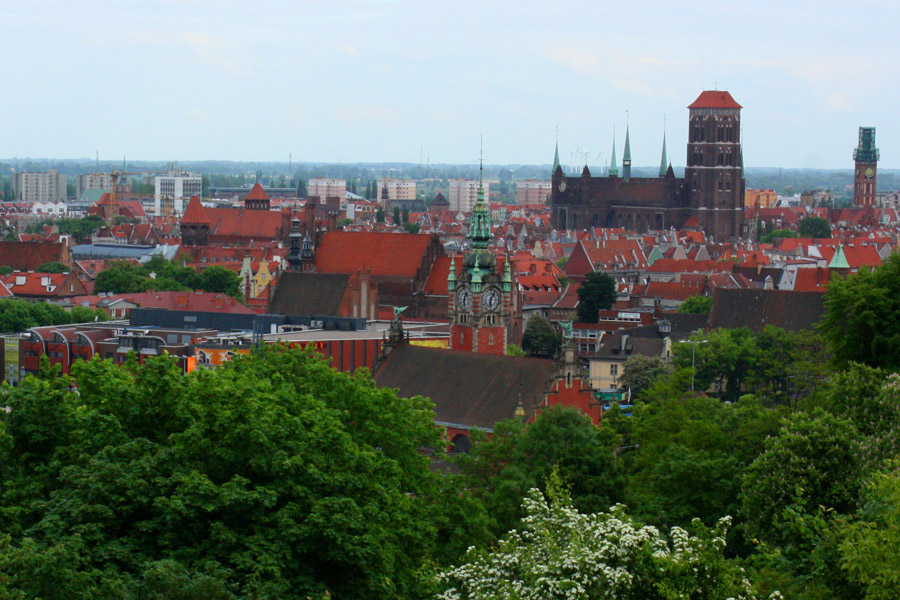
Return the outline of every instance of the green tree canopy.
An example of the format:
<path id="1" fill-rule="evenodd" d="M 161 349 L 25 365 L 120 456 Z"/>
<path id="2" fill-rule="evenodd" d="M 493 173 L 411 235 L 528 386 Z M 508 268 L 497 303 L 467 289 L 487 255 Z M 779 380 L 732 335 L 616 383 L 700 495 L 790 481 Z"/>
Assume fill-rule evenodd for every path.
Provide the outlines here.
<path id="1" fill-rule="evenodd" d="M 614 464 L 613 450 L 618 438 L 612 431 L 595 427 L 587 416 L 572 408 L 553 407 L 541 413 L 534 422 L 526 425 L 516 421 L 498 423 L 490 440 L 477 433 L 471 453 L 460 456 L 458 460 L 468 486 L 482 500 L 489 515 L 492 530 L 498 535 L 514 527 L 521 514 L 521 502 L 529 488 L 543 485 L 554 467 L 571 487 L 573 502 L 582 510 L 593 511 L 600 510 L 621 498 L 622 485 L 621 472 Z"/>
<path id="2" fill-rule="evenodd" d="M 618 384 L 620 389 L 630 390 L 633 398 L 640 398 L 645 390 L 657 379 L 671 373 L 671 368 L 662 361 L 659 357 L 639 355 L 631 355 L 625 362 L 623 374 L 619 377 Z"/>
<path id="3" fill-rule="evenodd" d="M 56 261 L 52 261 L 38 266 L 36 271 L 40 272 L 53 273 L 66 273 L 70 271 L 70 267 L 60 262 Z"/>
<path id="4" fill-rule="evenodd" d="M 240 296 L 240 287 L 241 281 L 239 276 L 234 272 L 221 266 L 215 265 L 207 268 L 200 273 L 199 280 L 199 288 L 206 292 L 223 293 L 235 297 Z"/>
<path id="5" fill-rule="evenodd" d="M 316 354 L 279 346 L 262 346 L 256 353 L 214 369 L 199 369 L 186 376 L 168 357 L 152 358 L 142 366 L 133 359 L 121 367 L 102 360 L 76 364 L 77 394 L 72 391 L 70 378 L 49 373 L 45 379 L 30 377 L 3 397 L 11 412 L 0 411 L 0 588 L 28 598 L 77 600 L 99 598 L 422 598 L 430 593 L 429 563 L 439 554 L 480 538 L 464 530 L 465 512 L 478 513 L 460 489 L 448 487 L 448 480 L 431 472 L 422 448 L 440 445 L 430 402 L 421 398 L 401 399 L 391 390 L 377 388 L 367 372 L 354 375 L 336 373 Z"/>
<path id="6" fill-rule="evenodd" d="M 786 510 L 814 513 L 820 506 L 845 514 L 854 511 L 860 489 L 859 451 L 858 432 L 851 422 L 834 416 L 820 409 L 808 413 L 798 413 L 786 419 L 777 437 L 766 439 L 764 452 L 751 464 L 745 475 L 742 490 L 742 511 L 748 536 L 780 546 L 792 543 L 790 527 L 784 527 Z"/>
<path id="7" fill-rule="evenodd" d="M 688 298 L 679 306 L 677 312 L 679 313 L 702 314 L 709 314 L 711 310 L 713 298 L 710 296 L 695 295 Z"/>
<path id="8" fill-rule="evenodd" d="M 798 222 L 798 232 L 801 237 L 824 238 L 832 238 L 832 233 L 829 221 L 820 217 L 805 217 Z"/>
<path id="9" fill-rule="evenodd" d="M 593 272 L 587 274 L 578 290 L 579 303 L 577 309 L 578 322 L 587 323 L 596 323 L 598 319 L 598 311 L 611 308 L 617 299 L 616 281 L 606 273 L 598 272 Z"/>
<path id="10" fill-rule="evenodd" d="M 895 252 L 881 265 L 872 270 L 863 269 L 845 278 L 835 277 L 830 281 L 825 301 L 826 314 L 820 325 L 820 332 L 833 354 L 836 365 L 840 368 L 846 367 L 850 362 L 858 362 L 874 367 L 900 369 L 900 256 Z"/>
<path id="11" fill-rule="evenodd" d="M 772 243 L 777 238 L 794 238 L 799 237 L 798 233 L 789 229 L 775 229 L 764 234 L 760 239 L 760 243 Z"/>
<path id="12" fill-rule="evenodd" d="M 560 345 L 560 336 L 553 328 L 552 324 L 546 319 L 537 314 L 528 319 L 523 333 L 522 344 L 522 350 L 532 356 L 539 356 L 550 357 L 555 355 Z"/>

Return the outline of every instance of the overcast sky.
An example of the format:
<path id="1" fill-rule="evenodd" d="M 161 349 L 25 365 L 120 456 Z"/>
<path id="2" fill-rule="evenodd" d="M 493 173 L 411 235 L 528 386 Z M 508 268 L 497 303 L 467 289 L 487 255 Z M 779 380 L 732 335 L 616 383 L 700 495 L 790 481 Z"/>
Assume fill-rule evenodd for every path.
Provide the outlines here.
<path id="1" fill-rule="evenodd" d="M 587 151 L 591 166 L 608 162 L 615 127 L 620 160 L 628 113 L 635 165 L 658 165 L 665 119 L 670 157 L 676 166 L 684 165 L 688 106 L 703 89 L 727 89 L 741 105 L 746 166 L 850 168 L 859 125 L 876 125 L 882 168 L 900 168 L 899 1 L 724 0 L 539 2 L 527 0 L 422 0 L 230 1 L 226 0 L 118 1 L 0 0 L 0 157 L 90 157 L 159 160 L 226 159 L 304 161 L 473 163 L 478 159 L 480 133 L 487 164 L 551 163 L 557 126 L 562 162 L 584 164 L 575 151 Z"/>

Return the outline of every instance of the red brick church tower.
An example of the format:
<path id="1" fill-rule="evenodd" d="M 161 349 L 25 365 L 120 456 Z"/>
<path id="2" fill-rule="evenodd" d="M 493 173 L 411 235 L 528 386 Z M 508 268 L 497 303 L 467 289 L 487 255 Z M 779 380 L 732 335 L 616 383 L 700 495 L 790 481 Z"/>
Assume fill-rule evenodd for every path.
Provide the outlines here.
<path id="1" fill-rule="evenodd" d="M 502 273 L 498 267 L 498 260 L 489 249 L 491 237 L 491 223 L 490 214 L 484 198 L 483 186 L 479 185 L 477 199 L 470 222 L 469 237 L 472 241 L 472 250 L 463 257 L 461 269 L 457 273 L 457 262 L 455 257 L 451 261 L 448 283 L 450 330 L 450 349 L 464 351 L 505 355 L 507 346 L 514 341 L 510 336 L 510 328 L 516 307 L 510 266 L 508 260 L 503 260 Z"/>
<path id="2" fill-rule="evenodd" d="M 744 216 L 744 187 L 740 116 L 741 107 L 727 91 L 710 90 L 702 92 L 689 107 L 689 131 L 685 182 L 690 190 L 690 211 L 698 220 L 704 231 L 714 236 L 716 241 L 733 239 L 742 235 Z"/>
<path id="3" fill-rule="evenodd" d="M 875 206 L 876 196 L 877 162 L 881 156 L 875 145 L 875 127 L 859 127 L 859 135 L 858 146 L 854 151 L 855 168 L 854 177 L 854 191 L 853 200 L 854 206 Z"/>

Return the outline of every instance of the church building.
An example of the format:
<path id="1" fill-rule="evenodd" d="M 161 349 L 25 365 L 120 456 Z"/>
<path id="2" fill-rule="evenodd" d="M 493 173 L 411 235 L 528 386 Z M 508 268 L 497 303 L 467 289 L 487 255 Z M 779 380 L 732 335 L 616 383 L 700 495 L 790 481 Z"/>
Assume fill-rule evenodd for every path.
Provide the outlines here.
<path id="1" fill-rule="evenodd" d="M 685 178 L 677 178 L 667 159 L 664 138 L 662 161 L 658 177 L 631 177 L 630 135 L 627 129 L 621 175 L 617 167 L 614 141 L 611 167 L 605 176 L 593 177 L 586 164 L 580 176 L 567 176 L 560 165 L 557 151 L 552 178 L 551 202 L 553 226 L 558 229 L 575 229 L 593 227 L 620 227 L 641 233 L 650 230 L 680 229 L 691 219 L 695 219 L 702 230 L 720 242 L 744 236 L 744 186 L 740 117 L 741 108 L 728 91 L 704 91 L 689 107 L 689 129 Z"/>

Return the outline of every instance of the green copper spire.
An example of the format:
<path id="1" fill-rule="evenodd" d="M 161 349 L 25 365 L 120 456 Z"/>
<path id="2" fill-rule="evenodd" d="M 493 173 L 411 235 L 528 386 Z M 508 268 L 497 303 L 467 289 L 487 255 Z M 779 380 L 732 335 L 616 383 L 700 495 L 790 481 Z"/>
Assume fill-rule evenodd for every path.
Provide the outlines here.
<path id="1" fill-rule="evenodd" d="M 626 135 L 625 146 L 623 156 L 623 178 L 626 180 L 630 179 L 631 171 L 631 162 L 630 139 L 630 127 L 627 123 L 626 128 Z"/>
<path id="2" fill-rule="evenodd" d="M 470 268 L 477 263 L 488 267 L 494 264 L 494 257 L 488 248 L 491 240 L 491 217 L 489 209 L 484 197 L 483 178 L 483 158 L 480 168 L 478 193 L 476 201 L 470 221 L 469 237 L 472 241 L 473 250 L 465 258 L 464 265 Z"/>
<path id="3" fill-rule="evenodd" d="M 660 167 L 659 172 L 659 177 L 661 178 L 665 177 L 668 167 L 668 163 L 666 143 L 666 136 L 664 131 L 664 134 L 662 152 Z"/>
<path id="4" fill-rule="evenodd" d="M 829 263 L 827 268 L 832 269 L 848 269 L 851 267 L 847 261 L 844 253 L 841 244 L 839 244 L 830 263 Z"/>
<path id="5" fill-rule="evenodd" d="M 609 169 L 608 174 L 609 177 L 617 177 L 618 175 L 616 150 L 615 137 L 615 130 L 614 135 L 612 151 Z"/>
<path id="6" fill-rule="evenodd" d="M 555 153 L 553 166 L 551 174 L 551 178 L 556 171 L 560 166 L 559 156 L 558 143 L 558 129 L 557 131 L 557 138 L 555 148 Z"/>
<path id="7" fill-rule="evenodd" d="M 448 291 L 454 291 L 456 286 L 457 280 L 456 270 L 455 263 L 455 256 L 451 256 L 451 260 L 448 278 Z"/>

